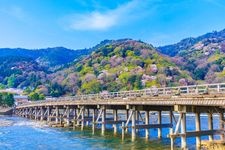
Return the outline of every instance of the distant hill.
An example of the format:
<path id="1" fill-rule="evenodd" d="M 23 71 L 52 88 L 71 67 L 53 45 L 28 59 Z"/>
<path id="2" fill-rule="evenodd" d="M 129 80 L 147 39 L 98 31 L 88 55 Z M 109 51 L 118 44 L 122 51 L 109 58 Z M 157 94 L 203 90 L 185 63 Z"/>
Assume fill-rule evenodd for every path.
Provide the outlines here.
<path id="1" fill-rule="evenodd" d="M 181 51 L 195 48 L 193 46 L 198 43 L 201 42 L 205 43 L 204 44 L 217 43 L 219 47 L 224 47 L 225 35 L 225 29 L 223 30 L 218 32 L 216 31 L 209 33 L 203 35 L 198 37 L 194 38 L 193 37 L 184 39 L 179 42 L 175 44 L 163 46 L 157 48 L 158 51 L 164 54 L 171 56 L 175 56 Z"/>
<path id="2" fill-rule="evenodd" d="M 178 43 L 173 45 L 163 46 L 165 47 L 159 47 L 158 50 L 162 53 L 173 57 L 173 62 L 175 63 L 183 69 L 189 71 L 194 79 L 200 82 L 214 83 L 219 82 L 225 82 L 225 28 L 223 31 L 217 32 L 208 33 L 204 35 L 200 36 L 196 38 L 191 38 L 185 39 Z"/>
<path id="3" fill-rule="evenodd" d="M 110 40 L 104 41 L 97 45 L 91 54 L 83 58 L 71 65 L 67 68 L 61 70 L 51 75 L 51 84 L 55 84 L 69 94 L 84 93 L 97 93 L 102 91 L 106 91 L 113 92 L 111 91 L 130 90 L 135 90 L 152 87 L 172 86 L 179 85 L 184 85 L 189 84 L 193 81 L 187 72 L 181 70 L 168 58 L 164 57 L 154 49 L 152 45 L 139 41 L 128 39 L 123 39 L 121 40 Z M 57 88 L 57 93 L 61 89 Z"/>
<path id="4" fill-rule="evenodd" d="M 56 48 L 37 49 L 36 50 L 17 48 L 16 49 L 2 48 L 0 50 L 0 58 L 3 57 L 11 57 L 9 56 L 20 57 L 29 58 L 35 61 L 39 64 L 43 66 L 54 67 L 52 66 L 63 65 L 69 63 L 73 61 L 80 56 L 89 54 L 91 51 L 91 49 L 73 50 L 62 47 L 54 47 Z"/>
<path id="5" fill-rule="evenodd" d="M 3 48 L 0 49 L 0 88 L 11 88 L 9 87 L 17 88 L 24 88 L 29 87 L 34 90 L 38 85 L 44 84 L 46 82 L 48 82 L 47 75 L 52 73 L 58 69 L 64 67 L 75 60 L 87 54 L 91 53 L 92 49 L 74 50 L 67 49 L 62 47 L 58 47 L 54 48 L 50 48 L 33 50 L 19 48 L 15 49 Z"/>

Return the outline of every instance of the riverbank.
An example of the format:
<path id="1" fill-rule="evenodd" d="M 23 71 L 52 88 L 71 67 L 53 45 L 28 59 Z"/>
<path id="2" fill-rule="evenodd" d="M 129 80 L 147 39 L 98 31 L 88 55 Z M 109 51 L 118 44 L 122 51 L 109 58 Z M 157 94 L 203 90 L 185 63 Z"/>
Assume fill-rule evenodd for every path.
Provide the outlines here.
<path id="1" fill-rule="evenodd" d="M 216 140 L 212 142 L 208 141 L 202 141 L 202 146 L 204 150 L 224 150 L 225 148 L 225 142 L 220 140 Z"/>
<path id="2" fill-rule="evenodd" d="M 12 115 L 13 113 L 13 108 L 9 107 L 1 107 L 0 105 L 0 115 Z"/>

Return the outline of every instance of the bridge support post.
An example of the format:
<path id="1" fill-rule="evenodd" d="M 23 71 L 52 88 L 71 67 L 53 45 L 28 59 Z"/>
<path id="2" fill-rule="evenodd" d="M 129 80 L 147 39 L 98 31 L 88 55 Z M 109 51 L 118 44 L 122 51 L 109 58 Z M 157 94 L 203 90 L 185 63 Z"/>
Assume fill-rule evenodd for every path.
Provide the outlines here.
<path id="1" fill-rule="evenodd" d="M 37 107 L 35 107 L 35 108 L 34 112 L 35 110 L 34 114 L 34 116 L 35 114 L 34 119 L 37 120 Z"/>
<path id="2" fill-rule="evenodd" d="M 28 108 L 26 108 L 26 110 L 25 117 L 28 118 Z"/>
<path id="3" fill-rule="evenodd" d="M 125 132 L 125 126 L 123 121 L 122 123 L 122 140 L 124 140 Z"/>
<path id="4" fill-rule="evenodd" d="M 40 119 L 40 121 L 43 121 L 44 119 L 44 108 L 42 107 L 40 107 L 41 114 Z"/>
<path id="5" fill-rule="evenodd" d="M 87 113 L 86 113 L 88 120 L 86 120 L 85 125 L 88 126 L 89 124 L 90 112 L 89 108 L 87 108 Z"/>
<path id="6" fill-rule="evenodd" d="M 181 116 L 182 114 L 181 121 L 181 134 L 183 134 L 181 137 L 181 148 L 182 150 L 186 150 L 187 149 L 186 136 L 186 113 L 180 113 Z"/>
<path id="7" fill-rule="evenodd" d="M 212 113 L 208 113 L 208 129 L 212 131 L 213 129 L 213 114 Z M 213 135 L 209 135 L 209 141 L 213 141 Z"/>
<path id="8" fill-rule="evenodd" d="M 129 109 L 126 109 L 126 120 L 128 120 L 129 116 Z M 125 132 L 127 133 L 128 132 L 128 128 L 125 128 Z"/>
<path id="9" fill-rule="evenodd" d="M 50 122 L 50 116 L 51 112 L 49 111 L 51 111 L 49 105 L 47 108 L 47 122 Z"/>
<path id="10" fill-rule="evenodd" d="M 224 121 L 225 121 L 224 118 L 224 113 L 222 112 L 221 111 L 219 115 L 220 125 L 220 130 L 223 131 L 224 131 Z M 225 141 L 225 137 L 224 132 L 220 135 L 220 137 L 221 141 Z"/>
<path id="11" fill-rule="evenodd" d="M 84 122 L 85 112 L 85 108 L 81 109 L 82 112 L 81 113 L 81 130 L 85 129 L 84 128 Z"/>
<path id="12" fill-rule="evenodd" d="M 30 108 L 29 109 L 29 119 L 32 119 L 33 111 L 32 107 Z"/>
<path id="13" fill-rule="evenodd" d="M 113 112 L 114 121 L 117 121 L 118 119 L 117 111 L 118 110 L 114 109 Z M 117 134 L 117 124 L 113 124 L 114 132 L 114 134 Z"/>
<path id="14" fill-rule="evenodd" d="M 57 105 L 55 108 L 56 113 L 55 111 L 56 114 L 55 121 L 57 125 L 59 122 L 59 109 Z"/>
<path id="15" fill-rule="evenodd" d="M 131 112 L 132 114 L 132 140 L 133 142 L 136 138 L 136 112 L 134 108 Z"/>
<path id="16" fill-rule="evenodd" d="M 171 111 L 169 111 L 169 121 L 172 126 L 169 128 L 169 133 L 172 134 L 173 132 L 173 112 Z"/>
<path id="17" fill-rule="evenodd" d="M 66 122 L 67 126 L 71 125 L 70 124 L 70 109 L 68 105 L 66 109 L 67 110 L 66 115 L 66 119 L 67 117 Z"/>
<path id="18" fill-rule="evenodd" d="M 162 122 L 162 116 L 160 115 L 162 115 L 161 111 L 158 111 L 158 124 L 160 124 L 161 126 Z M 158 128 L 158 139 L 161 139 L 162 137 L 162 128 Z"/>
<path id="19" fill-rule="evenodd" d="M 76 114 L 76 108 L 74 108 L 73 111 L 73 118 L 75 121 L 77 114 L 76 116 L 77 112 Z"/>
<path id="20" fill-rule="evenodd" d="M 145 124 L 148 125 L 149 125 L 149 111 L 145 111 Z M 145 136 L 147 140 L 149 137 L 149 129 L 145 129 Z"/>
<path id="21" fill-rule="evenodd" d="M 102 109 L 102 135 L 104 135 L 105 131 L 105 125 L 106 111 L 105 106 L 103 106 Z"/>
<path id="22" fill-rule="evenodd" d="M 173 113 L 171 110 L 169 113 L 169 118 L 170 124 L 174 125 L 173 124 Z M 175 141 L 174 137 L 170 137 L 171 143 L 171 150 L 174 150 L 174 139 Z M 169 134 L 172 135 L 173 133 L 173 128 L 172 126 L 169 130 Z"/>
<path id="23" fill-rule="evenodd" d="M 96 112 L 95 114 L 96 110 L 94 109 L 93 108 L 92 117 L 92 134 L 96 133 L 95 132 L 95 118 Z"/>
<path id="24" fill-rule="evenodd" d="M 201 131 L 201 127 L 200 114 L 198 111 L 195 115 L 196 116 L 195 123 L 196 127 L 196 131 Z M 198 134 L 196 137 L 196 149 L 199 150 L 201 147 L 201 138 Z"/>

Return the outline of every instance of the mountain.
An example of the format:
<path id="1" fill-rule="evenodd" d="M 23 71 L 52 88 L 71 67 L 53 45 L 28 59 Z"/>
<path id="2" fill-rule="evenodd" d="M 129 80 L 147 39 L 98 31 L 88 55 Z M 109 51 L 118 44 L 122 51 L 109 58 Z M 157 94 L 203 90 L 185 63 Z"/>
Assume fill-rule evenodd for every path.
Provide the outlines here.
<path id="1" fill-rule="evenodd" d="M 0 49 L 0 88 L 10 87 L 19 88 L 25 88 L 30 87 L 28 88 L 35 89 L 39 85 L 46 83 L 44 82 L 49 82 L 47 76 L 52 73 L 59 69 L 64 67 L 75 60 L 81 57 L 90 53 L 93 49 L 76 50 L 72 50 L 61 47 L 57 47 L 55 48 L 50 48 L 33 50 L 18 48 L 15 49 L 3 48 Z"/>
<path id="2" fill-rule="evenodd" d="M 198 47 L 195 46 L 200 46 L 201 49 L 201 45 L 198 45 L 198 43 L 201 43 L 210 47 L 207 48 L 214 48 L 223 47 L 224 50 L 225 48 L 225 29 L 223 30 L 218 32 L 216 31 L 209 33 L 203 35 L 195 38 L 192 37 L 184 39 L 179 42 L 175 44 L 163 46 L 157 48 L 159 52 L 160 52 L 167 55 L 172 56 L 172 57 L 177 55 L 180 52 L 185 50 L 198 48 Z"/>
<path id="3" fill-rule="evenodd" d="M 0 87 L 8 86 L 9 87 L 18 87 L 20 88 L 30 86 L 35 87 L 37 83 L 38 82 L 42 80 L 43 80 L 47 73 L 47 68 L 45 68 L 41 66 L 36 62 L 30 58 L 14 56 L 8 56 L 6 57 L 1 57 L 0 62 Z"/>
<path id="4" fill-rule="evenodd" d="M 175 86 L 202 83 L 206 83 L 225 82 L 225 30 L 210 33 L 194 38 L 187 38 L 176 44 L 172 45 L 155 48 L 150 44 L 130 39 L 110 40 L 104 40 L 92 48 L 83 50 L 71 50 L 61 47 L 35 50 L 17 49 L 0 49 L 0 88 L 5 87 L 26 88 L 26 92 L 35 97 L 39 94 L 51 96 L 55 96 L 109 92 L 131 90 L 136 90 L 153 87 Z"/>
<path id="5" fill-rule="evenodd" d="M 110 40 L 104 41 L 97 45 L 91 54 L 70 65 L 68 68 L 65 68 L 52 74 L 48 77 L 51 81 L 51 83 L 56 88 L 49 88 L 48 85 L 44 88 L 53 90 L 53 95 L 57 93 L 62 93 L 62 88 L 66 94 L 89 93 L 97 93 L 103 91 L 108 91 L 110 92 L 124 90 L 135 90 L 152 87 L 172 86 L 179 85 L 185 85 L 194 82 L 187 72 L 180 69 L 169 58 L 163 56 L 158 52 L 154 48 L 152 45 L 139 41 L 128 39 L 124 39 L 120 40 Z"/>
<path id="6" fill-rule="evenodd" d="M 0 58 L 3 57 L 10 57 L 8 56 L 20 57 L 29 58 L 37 62 L 41 65 L 44 66 L 53 67 L 59 65 L 63 65 L 71 62 L 82 55 L 86 55 L 90 53 L 91 51 L 91 49 L 73 50 L 62 47 L 54 47 L 56 48 L 37 49 L 36 50 L 17 48 L 13 49 L 5 48 L 1 48 L 0 51 Z"/>
<path id="7" fill-rule="evenodd" d="M 217 32 L 208 33 L 204 35 L 194 38 L 185 39 L 178 43 L 173 45 L 170 45 L 158 48 L 159 51 L 167 55 L 172 56 L 172 59 L 174 63 L 183 69 L 189 71 L 192 76 L 192 78 L 201 83 L 203 82 L 206 83 L 210 83 L 225 82 L 225 76 L 224 78 L 225 72 L 225 28 L 223 31 Z"/>

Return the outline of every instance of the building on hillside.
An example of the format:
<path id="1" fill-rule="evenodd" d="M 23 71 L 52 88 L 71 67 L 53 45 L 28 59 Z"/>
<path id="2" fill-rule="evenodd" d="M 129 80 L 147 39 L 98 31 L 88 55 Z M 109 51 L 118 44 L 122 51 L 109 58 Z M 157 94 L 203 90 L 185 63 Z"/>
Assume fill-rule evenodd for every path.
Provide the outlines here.
<path id="1" fill-rule="evenodd" d="M 20 105 L 26 103 L 30 102 L 28 100 L 28 96 L 24 95 L 14 95 L 15 105 Z"/>

